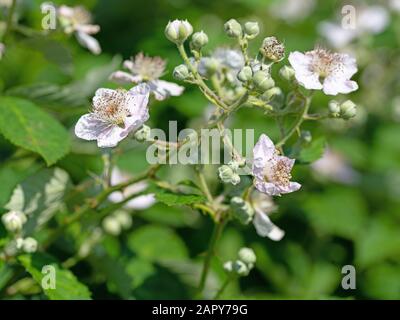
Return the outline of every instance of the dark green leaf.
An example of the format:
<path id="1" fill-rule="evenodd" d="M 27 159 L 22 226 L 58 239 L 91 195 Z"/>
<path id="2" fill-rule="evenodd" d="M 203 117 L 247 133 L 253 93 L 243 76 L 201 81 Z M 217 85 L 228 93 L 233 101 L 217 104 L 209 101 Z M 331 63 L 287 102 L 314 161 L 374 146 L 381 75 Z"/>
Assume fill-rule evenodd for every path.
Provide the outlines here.
<path id="1" fill-rule="evenodd" d="M 68 133 L 62 125 L 56 120 L 43 111 L 30 101 L 14 97 L 0 97 L 0 132 L 9 140 L 14 144 L 28 150 L 39 153 L 45 160 L 48 166 L 53 164 L 68 152 L 70 144 L 70 138 Z"/>

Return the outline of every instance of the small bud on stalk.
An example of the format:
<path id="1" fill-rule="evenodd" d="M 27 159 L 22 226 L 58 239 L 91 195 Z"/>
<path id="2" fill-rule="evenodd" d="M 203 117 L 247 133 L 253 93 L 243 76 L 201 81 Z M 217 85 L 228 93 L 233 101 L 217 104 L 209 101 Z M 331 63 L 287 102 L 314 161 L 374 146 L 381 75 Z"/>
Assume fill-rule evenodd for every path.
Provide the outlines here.
<path id="1" fill-rule="evenodd" d="M 203 47 L 208 44 L 208 38 L 207 34 L 202 31 L 201 31 L 193 34 L 191 42 L 192 47 L 197 50 L 199 50 Z"/>
<path id="2" fill-rule="evenodd" d="M 274 87 L 275 83 L 271 76 L 270 76 L 269 72 L 262 70 L 260 70 L 255 73 L 253 77 L 253 82 L 256 88 L 263 92 Z"/>
<path id="3" fill-rule="evenodd" d="M 242 36 L 242 28 L 240 24 L 234 19 L 231 19 L 225 23 L 224 26 L 225 31 L 228 36 L 234 38 L 238 38 Z"/>
<path id="4" fill-rule="evenodd" d="M 173 77 L 178 80 L 180 80 L 182 81 L 187 79 L 190 75 L 190 73 L 186 65 L 182 64 L 177 66 L 176 66 L 173 71 Z"/>
<path id="5" fill-rule="evenodd" d="M 177 44 L 182 44 L 193 32 L 193 28 L 191 24 L 186 20 L 175 20 L 171 22 L 169 22 L 165 30 L 165 34 L 168 39 L 173 42 Z"/>
<path id="6" fill-rule="evenodd" d="M 244 30 L 245 34 L 248 39 L 253 39 L 258 35 L 260 31 L 259 24 L 256 22 L 246 22 L 244 25 Z"/>

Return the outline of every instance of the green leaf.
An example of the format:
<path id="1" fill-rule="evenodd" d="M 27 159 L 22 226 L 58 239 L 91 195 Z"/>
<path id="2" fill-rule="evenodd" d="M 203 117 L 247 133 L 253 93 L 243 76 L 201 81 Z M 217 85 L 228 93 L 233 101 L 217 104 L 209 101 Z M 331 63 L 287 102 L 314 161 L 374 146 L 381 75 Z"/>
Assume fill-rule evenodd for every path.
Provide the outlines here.
<path id="1" fill-rule="evenodd" d="M 41 52 L 46 59 L 52 63 L 57 65 L 64 71 L 68 73 L 72 73 L 72 56 L 68 49 L 59 42 L 54 40 L 47 37 L 42 37 L 36 36 L 27 39 L 22 43 L 34 50 Z"/>
<path id="2" fill-rule="evenodd" d="M 47 297 L 52 300 L 86 300 L 91 299 L 91 294 L 87 287 L 78 280 L 73 273 L 68 270 L 65 270 L 59 267 L 59 266 L 52 257 L 45 254 L 37 253 L 31 255 L 23 255 L 18 258 L 27 271 L 40 286 L 42 286 L 42 280 L 44 276 L 49 277 L 51 272 L 42 272 L 44 266 L 54 266 L 55 276 L 55 289 L 46 289 L 42 288 Z"/>
<path id="3" fill-rule="evenodd" d="M 356 242 L 356 264 L 364 267 L 368 267 L 372 264 L 380 262 L 385 259 L 393 257 L 400 257 L 400 234 L 399 234 L 395 219 L 387 221 L 379 217 L 370 220 L 368 227 L 363 230 L 363 232 Z"/>
<path id="4" fill-rule="evenodd" d="M 84 106 L 88 104 L 88 100 L 103 83 L 107 81 L 110 74 L 120 65 L 121 59 L 119 56 L 115 56 L 110 63 L 102 66 L 91 69 L 82 79 L 75 81 L 63 86 L 51 83 L 37 83 L 26 85 L 17 86 L 7 90 L 7 94 L 10 95 L 22 97 L 44 105 L 53 105 L 58 108 L 62 105 L 63 106 L 73 107 Z"/>
<path id="5" fill-rule="evenodd" d="M 25 234 L 30 234 L 35 230 L 50 220 L 56 211 L 62 206 L 64 196 L 69 186 L 69 178 L 66 172 L 58 168 L 54 168 L 52 169 L 44 169 L 35 174 L 24 181 L 15 188 L 11 197 L 10 201 L 6 204 L 5 209 L 12 210 L 22 211 L 28 216 L 28 220 L 24 227 Z"/>
<path id="6" fill-rule="evenodd" d="M 188 252 L 185 244 L 179 236 L 174 233 L 171 229 L 165 227 L 153 225 L 147 225 L 136 230 L 128 237 L 128 247 L 135 252 L 140 257 L 149 261 L 154 261 L 158 262 L 172 260 L 184 260 L 188 258 Z"/>
<path id="7" fill-rule="evenodd" d="M 161 202 L 169 206 L 175 206 L 190 205 L 196 203 L 204 202 L 205 200 L 204 196 L 193 194 L 187 194 L 175 193 L 168 191 L 160 189 L 158 189 L 159 191 L 155 193 L 156 199 Z"/>
<path id="8" fill-rule="evenodd" d="M 324 193 L 318 193 L 310 194 L 306 200 L 305 205 L 306 213 L 311 223 L 317 231 L 340 236 L 354 241 L 361 233 L 365 226 L 367 209 L 364 200 L 358 191 L 351 189 L 342 187 L 341 189 L 337 188 L 333 188 Z"/>
<path id="9" fill-rule="evenodd" d="M 70 139 L 69 134 L 61 124 L 30 101 L 14 97 L 0 97 L 0 132 L 9 140 L 14 144 L 28 150 L 39 153 L 45 160 L 47 165 L 51 165 L 64 156 L 69 151 Z"/>
<path id="10" fill-rule="evenodd" d="M 307 146 L 301 149 L 301 150 L 297 159 L 302 163 L 307 164 L 307 163 L 311 163 L 321 158 L 325 149 L 326 141 L 324 137 L 320 137 L 320 138 L 314 140 Z"/>

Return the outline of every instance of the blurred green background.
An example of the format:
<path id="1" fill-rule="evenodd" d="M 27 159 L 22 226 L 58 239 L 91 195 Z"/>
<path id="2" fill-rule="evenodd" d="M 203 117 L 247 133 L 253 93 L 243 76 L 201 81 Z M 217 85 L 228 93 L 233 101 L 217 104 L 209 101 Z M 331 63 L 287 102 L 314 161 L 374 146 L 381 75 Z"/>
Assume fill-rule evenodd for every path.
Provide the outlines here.
<path id="1" fill-rule="evenodd" d="M 301 191 L 276 199 L 279 210 L 271 219 L 287 233 L 279 243 L 258 237 L 252 226 L 245 227 L 235 222 L 229 224 L 218 246 L 218 258 L 214 259 L 208 288 L 216 288 L 225 278 L 221 263 L 235 257 L 239 248 L 245 245 L 253 248 L 257 255 L 256 267 L 250 274 L 229 286 L 223 297 L 250 299 L 400 299 L 400 293 L 400 109 L 399 42 L 400 37 L 399 14 L 388 10 L 391 21 L 382 33 L 356 40 L 349 49 L 358 57 L 359 71 L 355 76 L 361 89 L 349 96 L 359 107 L 357 117 L 351 121 L 333 120 L 306 123 L 304 127 L 315 137 L 324 136 L 330 148 L 339 154 L 357 174 L 358 180 L 350 184 L 342 183 L 312 170 L 310 166 L 297 165 L 292 176 L 304 185 Z M 210 52 L 219 45 L 232 46 L 233 42 L 223 33 L 223 23 L 230 18 L 258 21 L 262 27 L 261 34 L 252 43 L 251 50 L 256 53 L 263 37 L 273 35 L 284 42 L 287 52 L 311 50 L 316 44 L 327 45 L 316 29 L 322 20 L 337 20 L 343 3 L 339 1 L 318 1 L 306 18 L 289 21 L 280 18 L 270 9 L 282 1 L 250 0 L 220 1 L 158 0 L 137 1 L 121 0 L 89 0 L 85 1 L 53 1 L 69 5 L 84 4 L 91 12 L 102 30 L 96 36 L 104 50 L 100 56 L 94 56 L 80 47 L 74 39 L 57 33 L 51 37 L 61 45 L 56 56 L 49 55 L 51 45 L 30 43 L 22 34 L 15 36 L 0 64 L 0 92 L 27 97 L 60 120 L 69 131 L 73 140 L 71 152 L 55 165 L 66 170 L 75 184 L 89 178 L 89 173 L 102 173 L 101 155 L 93 143 L 84 143 L 74 138 L 72 129 L 79 116 L 88 110 L 90 98 L 98 86 L 116 86 L 106 81 L 112 71 L 119 69 L 121 60 L 142 51 L 147 54 L 160 56 L 168 60 L 166 79 L 173 81 L 171 71 L 181 62 L 174 45 L 164 37 L 164 28 L 170 19 L 181 18 L 190 20 L 196 30 L 204 30 L 211 40 L 205 51 Z M 106 236 L 87 258 L 70 269 L 92 292 L 93 298 L 182 299 L 191 298 L 212 227 L 211 219 L 189 209 L 157 204 L 147 210 L 135 213 L 132 228 L 118 237 Z M 186 85 L 185 95 L 152 104 L 149 124 L 153 127 L 168 129 L 168 120 L 177 120 L 179 129 L 189 127 L 203 117 L 208 104 L 196 88 Z M 0 135 L 0 208 L 6 204 L 15 186 L 29 176 L 45 167 L 44 161 L 30 154 L 14 159 L 17 149 Z M 279 137 L 274 121 L 267 120 L 257 108 L 240 110 L 231 123 L 231 128 L 255 128 L 256 136 L 265 132 L 275 140 Z M 143 146 L 122 144 L 118 157 L 118 166 L 131 173 L 139 173 L 147 166 Z M 77 244 L 90 233 L 89 229 L 81 234 L 78 227 L 50 248 L 50 253 L 62 262 L 76 251 Z M 42 16 L 39 8 L 41 1 L 24 1 L 20 8 L 20 23 L 39 30 Z M 345 290 L 341 288 L 342 265 L 354 265 L 357 272 L 357 289 Z M 192 176 L 188 168 L 173 166 L 163 169 L 161 174 L 172 183 Z M 312 106 L 311 111 L 326 110 L 329 98 L 318 92 Z M 218 189 L 215 167 L 210 166 L 208 175 Z M 39 88 L 54 88 L 51 94 L 40 94 Z M 10 298 L 0 282 L 2 298 Z M 41 298 L 40 292 L 23 296 Z M 285 89 L 285 82 L 276 80 L 281 87 Z M 373 1 L 385 6 L 387 1 Z M 0 228 L 0 237 L 6 232 Z"/>

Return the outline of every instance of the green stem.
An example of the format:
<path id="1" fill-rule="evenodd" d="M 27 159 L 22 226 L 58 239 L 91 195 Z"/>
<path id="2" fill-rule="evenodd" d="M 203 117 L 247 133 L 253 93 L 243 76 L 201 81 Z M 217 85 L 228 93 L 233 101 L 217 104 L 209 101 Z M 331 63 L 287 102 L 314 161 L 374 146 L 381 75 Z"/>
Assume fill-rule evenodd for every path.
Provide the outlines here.
<path id="1" fill-rule="evenodd" d="M 212 103 L 221 108 L 224 110 L 228 110 L 228 107 L 207 85 L 203 80 L 202 78 L 190 61 L 184 48 L 183 44 L 178 44 L 177 47 L 179 52 L 185 63 L 186 64 L 196 80 L 201 90 L 204 94 Z"/>
<path id="2" fill-rule="evenodd" d="M 228 276 L 225 280 L 224 282 L 214 297 L 214 300 L 218 300 L 221 296 L 231 281 L 232 280 L 232 276 Z"/>
<path id="3" fill-rule="evenodd" d="M 209 244 L 208 250 L 205 258 L 202 272 L 198 288 L 198 294 L 201 294 L 204 289 L 206 282 L 207 277 L 210 267 L 211 260 L 215 253 L 215 250 L 216 244 L 222 233 L 223 229 L 225 225 L 225 220 L 221 220 L 223 221 L 216 222 Z"/>
<path id="4" fill-rule="evenodd" d="M 199 170 L 201 169 L 197 169 L 197 174 L 200 182 L 200 186 L 203 192 L 206 196 L 209 203 L 211 204 L 214 202 L 213 197 L 210 191 L 203 173 Z"/>
<path id="5" fill-rule="evenodd" d="M 3 36 L 4 40 L 7 37 L 12 28 L 13 21 L 13 17 L 16 7 L 16 0 L 12 0 L 11 6 L 10 6 L 7 18 L 5 30 Z"/>
<path id="6" fill-rule="evenodd" d="M 308 112 L 310 106 L 311 100 L 308 96 L 306 99 L 305 105 L 303 109 L 292 128 L 286 133 L 276 145 L 276 148 L 279 148 L 283 146 L 286 142 L 299 128 L 305 119 Z"/>

